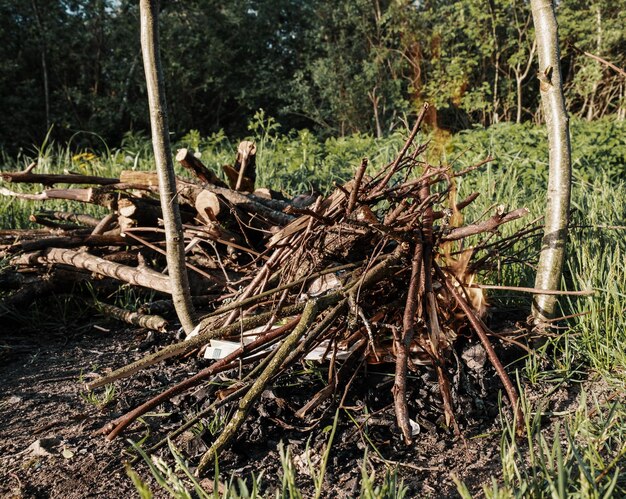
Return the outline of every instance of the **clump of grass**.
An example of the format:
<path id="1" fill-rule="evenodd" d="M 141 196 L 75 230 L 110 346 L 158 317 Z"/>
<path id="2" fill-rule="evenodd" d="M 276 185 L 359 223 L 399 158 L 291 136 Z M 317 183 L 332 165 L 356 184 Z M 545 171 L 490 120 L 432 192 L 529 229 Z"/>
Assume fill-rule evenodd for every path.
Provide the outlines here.
<path id="1" fill-rule="evenodd" d="M 102 410 L 113 403 L 116 400 L 117 394 L 116 388 L 114 384 L 106 384 L 104 389 L 101 393 L 97 393 L 93 391 L 84 392 L 80 394 L 81 398 L 87 403 L 95 407 L 99 410 Z"/>
<path id="2" fill-rule="evenodd" d="M 278 450 L 282 468 L 280 486 L 274 491 L 263 488 L 263 473 L 251 476 L 249 480 L 231 477 L 225 480 L 220 474 L 219 465 L 216 460 L 211 492 L 207 491 L 192 472 L 190 467 L 172 443 L 168 441 L 170 453 L 174 461 L 174 468 L 162 458 L 154 456 L 149 457 L 139 445 L 133 444 L 133 448 L 147 463 L 152 476 L 161 489 L 167 492 L 174 498 L 185 499 L 193 497 L 210 498 L 254 499 L 264 497 L 299 499 L 306 497 L 324 497 L 327 465 L 333 448 L 332 446 L 338 422 L 339 410 L 333 421 L 325 430 L 329 434 L 325 449 L 318 464 L 314 464 L 307 457 L 308 475 L 312 478 L 314 493 L 310 496 L 302 487 L 291 454 L 291 448 L 279 443 Z M 361 490 L 359 497 L 366 499 L 401 499 L 405 497 L 408 490 L 397 476 L 396 470 L 386 469 L 381 479 L 377 476 L 367 457 L 366 450 L 361 471 Z M 126 472 L 133 482 L 141 498 L 153 498 L 153 493 L 148 486 L 129 465 Z M 309 445 L 304 453 L 309 456 Z"/>
<path id="3" fill-rule="evenodd" d="M 619 401 L 606 406 L 595 400 L 592 409 L 588 409 L 587 398 L 584 392 L 580 395 L 579 407 L 561 423 L 557 421 L 550 429 L 544 429 L 542 423 L 545 416 L 540 406 L 532 418 L 528 418 L 525 427 L 525 440 L 516 439 L 515 425 L 505 419 L 501 445 L 502 474 L 498 477 L 492 477 L 491 483 L 482 485 L 484 497 L 502 499 L 528 497 L 577 498 L 626 497 L 626 476 L 623 471 L 626 454 L 626 406 Z M 465 499 L 474 497 L 465 484 L 455 478 L 459 494 Z M 531 406 L 524 400 L 526 413 L 531 413 Z"/>

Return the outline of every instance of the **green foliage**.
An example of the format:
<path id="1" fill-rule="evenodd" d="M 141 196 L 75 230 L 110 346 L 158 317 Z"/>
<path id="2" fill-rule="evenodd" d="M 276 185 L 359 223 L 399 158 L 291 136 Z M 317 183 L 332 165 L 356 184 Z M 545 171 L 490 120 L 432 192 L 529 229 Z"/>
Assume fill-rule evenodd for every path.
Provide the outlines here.
<path id="1" fill-rule="evenodd" d="M 582 182 L 575 185 L 573 228 L 571 236 L 570 255 L 567 265 L 568 284 L 577 289 L 594 289 L 596 294 L 585 299 L 569 300 L 566 309 L 581 316 L 571 323 L 570 340 L 572 347 L 593 368 L 608 376 L 626 380 L 626 299 L 626 240 L 624 236 L 626 215 L 625 184 L 608 182 L 604 176 L 589 182 Z"/>
<path id="2" fill-rule="evenodd" d="M 80 395 L 83 400 L 87 403 L 95 407 L 100 410 L 104 409 L 106 407 L 115 401 L 117 394 L 116 389 L 114 384 L 108 384 L 104 387 L 104 391 L 100 394 L 93 391 L 84 392 Z"/>
<path id="3" fill-rule="evenodd" d="M 594 400 L 592 411 L 588 407 L 586 393 L 581 392 L 578 409 L 568 416 L 562 426 L 557 422 L 550 433 L 542 429 L 543 410 L 540 405 L 533 414 L 528 401 L 524 400 L 526 414 L 532 414 L 525 427 L 525 442 L 517 438 L 514 425 L 506 421 L 501 443 L 502 476 L 492 477 L 491 484 L 483 485 L 484 496 L 491 499 L 501 499 L 531 497 L 536 498 L 550 497 L 559 499 L 572 498 L 599 498 L 622 497 L 626 494 L 626 482 L 620 465 L 626 454 L 626 408 L 621 402 L 605 406 Z M 460 494 L 464 499 L 473 497 L 462 482 L 455 480 Z"/>
<path id="4" fill-rule="evenodd" d="M 526 124 L 502 123 L 488 128 L 476 128 L 462 132 L 452 137 L 448 147 L 448 158 L 462 156 L 473 158 L 488 155 L 494 156 L 493 165 L 497 168 L 515 169 L 519 175 L 520 188 L 546 183 L 548 174 L 548 147 L 545 128 Z M 571 120 L 572 165 L 574 179 L 582 181 L 591 181 L 601 176 L 607 176 L 609 181 L 616 181 L 626 176 L 626 122 L 608 118 L 592 122 L 580 120 Z"/>
<path id="5" fill-rule="evenodd" d="M 195 128 L 204 136 L 224 130 L 230 135 L 245 135 L 247 123 L 261 107 L 286 129 L 311 130 L 317 136 L 370 134 L 379 138 L 392 134 L 406 116 L 413 116 L 425 100 L 437 107 L 428 122 L 448 130 L 466 129 L 477 122 L 484 126 L 504 121 L 540 120 L 539 98 L 532 44 L 534 35 L 528 3 L 520 0 L 435 0 L 430 2 L 349 0 L 233 0 L 229 2 L 172 0 L 161 2 L 161 44 L 171 127 L 176 138 Z M 73 148 L 103 147 L 94 132 L 116 147 L 125 140 L 124 131 L 149 131 L 146 94 L 139 41 L 138 4 L 130 0 L 73 0 L 35 1 L 0 0 L 0 106 L 6 118 L 0 121 L 0 145 L 16 153 L 26 144 L 41 142 L 53 124 L 53 139 L 66 143 L 77 131 L 89 131 L 75 136 Z M 626 0 L 559 1 L 558 12 L 561 33 L 564 76 L 569 110 L 579 117 L 593 119 L 615 114 L 624 120 L 626 104 L 622 75 L 566 45 L 570 41 L 579 49 L 602 56 L 623 69 L 626 65 Z"/>

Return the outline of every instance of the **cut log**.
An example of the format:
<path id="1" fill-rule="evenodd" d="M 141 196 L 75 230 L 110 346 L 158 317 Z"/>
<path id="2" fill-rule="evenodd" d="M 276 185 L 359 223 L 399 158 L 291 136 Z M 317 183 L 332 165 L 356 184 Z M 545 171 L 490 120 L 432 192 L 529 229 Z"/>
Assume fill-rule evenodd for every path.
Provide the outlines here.
<path id="1" fill-rule="evenodd" d="M 219 198 L 216 194 L 207 190 L 202 190 L 197 196 L 195 202 L 195 207 L 199 215 L 201 220 L 208 224 L 217 221 L 221 211 Z"/>
<path id="2" fill-rule="evenodd" d="M 224 165 L 223 169 L 227 176 L 229 181 L 230 188 L 237 191 L 253 192 L 256 178 L 256 146 L 253 142 L 247 141 L 243 141 L 239 144 L 234 166 Z"/>
<path id="3" fill-rule="evenodd" d="M 15 192 L 5 188 L 0 188 L 0 195 L 8 196 L 26 200 L 43 201 L 54 199 L 58 199 L 82 202 L 99 205 L 111 209 L 115 209 L 118 195 L 107 188 L 90 188 L 68 189 L 51 189 L 35 194 Z"/>
<path id="4" fill-rule="evenodd" d="M 44 264 L 63 264 L 90 271 L 96 274 L 113 278 L 121 281 L 155 290 L 163 293 L 170 294 L 169 277 L 145 267 L 136 268 L 118 264 L 90 254 L 69 249 L 55 248 L 50 248 L 41 253 L 32 253 L 28 255 L 23 255 L 19 258 L 19 262 L 31 265 Z"/>
<path id="5" fill-rule="evenodd" d="M 178 151 L 176 155 L 176 160 L 185 168 L 190 171 L 203 182 L 215 185 L 221 187 L 228 187 L 215 173 L 210 170 L 196 157 L 188 149 L 184 148 Z"/>
<path id="6" fill-rule="evenodd" d="M 160 206 L 156 203 L 146 199 L 129 197 L 120 199 L 118 205 L 118 211 L 119 215 L 118 222 L 122 232 L 131 227 L 144 226 L 150 226 L 155 227 L 159 225 L 159 220 L 161 216 Z"/>

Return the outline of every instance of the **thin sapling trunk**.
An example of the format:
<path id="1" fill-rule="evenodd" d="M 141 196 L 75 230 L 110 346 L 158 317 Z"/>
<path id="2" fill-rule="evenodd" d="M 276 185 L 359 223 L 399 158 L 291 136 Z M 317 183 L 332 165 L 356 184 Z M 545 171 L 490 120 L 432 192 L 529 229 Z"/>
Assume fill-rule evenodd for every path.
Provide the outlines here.
<path id="1" fill-rule="evenodd" d="M 194 315 L 185 263 L 184 238 L 177 197 L 175 177 L 171 154 L 164 83 L 159 51 L 158 12 L 158 0 L 140 0 L 141 43 L 149 104 L 152 139 L 159 184 L 159 188 L 166 239 L 167 263 L 173 301 L 178 317 L 186 333 L 188 334 L 195 328 Z"/>
<path id="2" fill-rule="evenodd" d="M 549 152 L 549 175 L 545 222 L 545 229 L 535 284 L 537 289 L 558 290 L 560 283 L 565 255 L 571 190 L 571 169 L 569 123 L 563 92 L 556 16 L 552 0 L 531 0 L 531 5 L 536 34 L 539 66 L 540 93 L 548 132 Z M 556 308 L 556 295 L 536 295 L 533 304 L 532 312 L 537 324 L 541 324 L 554 317 Z"/>

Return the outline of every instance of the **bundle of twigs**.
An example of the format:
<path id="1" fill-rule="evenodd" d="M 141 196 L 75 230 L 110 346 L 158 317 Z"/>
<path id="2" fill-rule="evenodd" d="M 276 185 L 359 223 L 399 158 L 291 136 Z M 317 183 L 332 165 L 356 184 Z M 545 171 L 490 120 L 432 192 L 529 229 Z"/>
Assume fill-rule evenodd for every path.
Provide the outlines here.
<path id="1" fill-rule="evenodd" d="M 501 208 L 489 219 L 465 225 L 460 212 L 479 195 L 456 201 L 455 177 L 465 175 L 485 163 L 456 173 L 446 166 L 433 166 L 419 160 L 426 146 L 412 146 L 421 122 L 421 115 L 396 159 L 372 177 L 367 173 L 367 160 L 362 161 L 352 180 L 306 207 L 286 200 L 265 199 L 217 185 L 217 178 L 195 162 L 196 174 L 203 184 L 179 181 L 178 187 L 181 205 L 196 206 L 200 197 L 217 197 L 187 220 L 184 234 L 190 250 L 189 269 L 200 276 L 201 292 L 210 293 L 221 306 L 204 316 L 190 336 L 87 384 L 91 390 L 133 374 L 166 359 L 204 348 L 211 340 L 231 338 L 240 343 L 235 350 L 189 378 L 167 389 L 101 429 L 112 440 L 141 415 L 176 395 L 243 364 L 254 366 L 225 399 L 218 400 L 198 417 L 229 401 L 238 400 L 237 411 L 200 461 L 202 471 L 238 431 L 255 401 L 276 376 L 316 348 L 334 363 L 340 357 L 344 359 L 331 382 L 297 413 L 303 417 L 329 397 L 348 380 L 361 361 L 395 363 L 394 402 L 398 426 L 407 444 L 412 438 L 407 401 L 407 372 L 419 365 L 430 365 L 436 372 L 447 423 L 458 431 L 446 370 L 448 356 L 462 327 L 473 330 L 502 381 L 519 423 L 523 422 L 515 390 L 491 344 L 482 320 L 484 305 L 481 291 L 472 282 L 477 265 L 484 266 L 489 262 L 472 260 L 473 252 L 458 243 L 466 238 L 495 232 L 500 225 L 526 215 L 526 208 L 508 211 Z M 146 206 L 152 206 L 154 182 L 150 174 L 134 172 L 131 179 L 90 190 L 91 199 L 107 199 L 116 220 L 111 236 L 102 231 L 104 220 L 89 235 L 62 236 L 81 239 L 77 244 L 87 246 L 108 236 L 107 248 L 116 243 L 162 251 L 156 217 Z M 31 266 L 36 262 L 72 265 L 168 293 L 168 279 L 163 273 L 140 265 L 131 272 L 129 267 L 83 251 L 37 246 L 35 241 L 13 242 L 12 252 L 18 244 L 20 253 L 13 262 Z M 142 213 L 143 227 L 124 221 L 122 217 Z M 189 427 L 193 421 L 182 426 L 175 435 Z M 210 256 L 207 246 L 217 251 Z"/>

